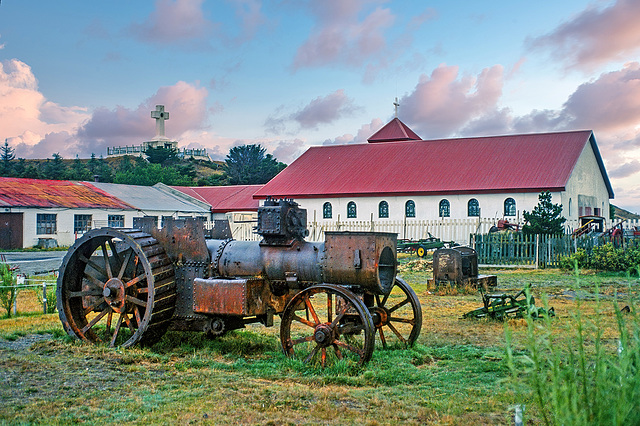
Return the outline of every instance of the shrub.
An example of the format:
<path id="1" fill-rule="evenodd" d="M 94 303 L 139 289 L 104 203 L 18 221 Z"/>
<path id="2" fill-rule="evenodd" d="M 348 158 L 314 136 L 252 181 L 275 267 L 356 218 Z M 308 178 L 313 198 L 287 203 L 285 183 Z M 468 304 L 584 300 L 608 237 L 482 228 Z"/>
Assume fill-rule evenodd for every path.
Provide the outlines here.
<path id="1" fill-rule="evenodd" d="M 16 277 L 6 264 L 0 262 L 0 304 L 7 312 L 7 316 L 11 317 L 11 310 L 17 295 L 17 290 L 15 286 L 16 282 Z"/>
<path id="2" fill-rule="evenodd" d="M 617 248 L 610 242 L 603 245 L 593 247 L 590 253 L 580 247 L 573 255 L 563 257 L 560 261 L 560 268 L 567 270 L 571 270 L 576 267 L 581 268 L 586 268 L 604 271 L 626 271 L 635 270 L 640 264 L 640 248 L 636 247 L 624 249 L 622 248 Z"/>

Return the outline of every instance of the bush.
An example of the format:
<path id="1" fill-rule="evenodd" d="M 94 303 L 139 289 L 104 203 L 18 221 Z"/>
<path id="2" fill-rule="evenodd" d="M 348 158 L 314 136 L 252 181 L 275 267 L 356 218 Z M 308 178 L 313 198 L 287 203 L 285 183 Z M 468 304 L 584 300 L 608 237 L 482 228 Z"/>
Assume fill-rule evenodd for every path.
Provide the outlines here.
<path id="1" fill-rule="evenodd" d="M 593 247 L 589 254 L 585 249 L 579 248 L 574 254 L 564 257 L 560 260 L 560 268 L 567 270 L 573 270 L 575 267 L 593 269 L 603 271 L 636 271 L 640 263 L 640 248 L 635 247 L 625 249 L 621 248 L 617 248 L 610 242 L 603 245 Z"/>
<path id="2" fill-rule="evenodd" d="M 7 311 L 7 317 L 11 317 L 11 310 L 17 295 L 17 290 L 15 286 L 16 282 L 16 277 L 6 264 L 0 262 L 0 305 Z"/>

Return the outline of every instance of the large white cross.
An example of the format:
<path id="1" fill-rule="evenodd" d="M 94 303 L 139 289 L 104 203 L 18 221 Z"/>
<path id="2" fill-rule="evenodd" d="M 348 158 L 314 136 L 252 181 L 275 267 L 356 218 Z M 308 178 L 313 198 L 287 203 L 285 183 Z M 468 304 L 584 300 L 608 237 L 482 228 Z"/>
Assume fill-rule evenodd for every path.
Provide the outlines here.
<path id="1" fill-rule="evenodd" d="M 165 138 L 165 130 L 164 121 L 169 119 L 169 113 L 164 111 L 164 105 L 156 105 L 156 110 L 151 111 L 151 118 L 156 119 L 156 138 Z"/>
<path id="2" fill-rule="evenodd" d="M 398 103 L 398 99 L 396 96 L 395 101 L 393 104 L 395 108 L 395 118 L 399 117 L 398 116 L 398 108 L 400 104 Z"/>

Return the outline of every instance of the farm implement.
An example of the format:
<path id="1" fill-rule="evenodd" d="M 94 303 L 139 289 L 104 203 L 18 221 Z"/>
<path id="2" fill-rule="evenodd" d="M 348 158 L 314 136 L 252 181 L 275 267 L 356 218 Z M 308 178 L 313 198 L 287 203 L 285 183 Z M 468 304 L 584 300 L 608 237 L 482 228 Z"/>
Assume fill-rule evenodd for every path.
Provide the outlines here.
<path id="1" fill-rule="evenodd" d="M 438 238 L 429 233 L 428 232 L 428 237 L 423 239 L 416 240 L 410 239 L 401 239 L 397 241 L 397 251 L 404 253 L 415 254 L 420 257 L 425 257 L 428 251 L 442 248 L 446 246 L 450 247 L 456 244 L 453 242 L 443 242 Z"/>
<path id="2" fill-rule="evenodd" d="M 546 316 L 556 316 L 553 308 L 546 309 L 535 306 L 534 297 L 526 294 L 526 288 L 516 294 L 515 296 L 504 293 L 500 294 L 485 294 L 481 292 L 483 307 L 471 311 L 464 314 L 462 318 L 489 318 L 499 320 L 503 320 L 511 318 L 524 318 L 529 313 L 532 318 L 540 318 Z"/>

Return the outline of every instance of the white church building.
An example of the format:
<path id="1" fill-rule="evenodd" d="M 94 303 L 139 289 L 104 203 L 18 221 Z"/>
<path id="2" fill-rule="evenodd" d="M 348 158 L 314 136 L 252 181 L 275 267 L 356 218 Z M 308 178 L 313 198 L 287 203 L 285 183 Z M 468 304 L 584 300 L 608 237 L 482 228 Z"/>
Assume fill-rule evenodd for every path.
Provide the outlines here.
<path id="1" fill-rule="evenodd" d="M 421 222 L 431 224 L 429 231 L 439 237 L 466 242 L 470 232 L 484 232 L 499 219 L 506 219 L 510 222 L 524 224 L 523 211 L 531 211 L 538 203 L 538 193 L 549 190 L 552 195 L 552 202 L 561 204 L 569 227 L 576 227 L 580 215 L 598 215 L 609 219 L 609 200 L 615 197 L 592 131 L 588 130 L 562 132 L 429 140 L 423 140 L 396 117 L 368 139 L 368 144 L 333 145 L 312 147 L 254 194 L 255 198 L 292 198 L 308 211 L 309 222 L 330 228 L 329 223 L 342 223 L 342 229 L 351 229 L 348 224 L 368 222 L 374 230 L 392 230 L 391 223 L 402 224 L 404 230 L 398 231 L 400 237 L 423 238 L 423 230 L 417 235 L 407 231 L 407 226 Z M 464 230 L 446 235 L 438 235 L 435 225 L 453 225 Z"/>

